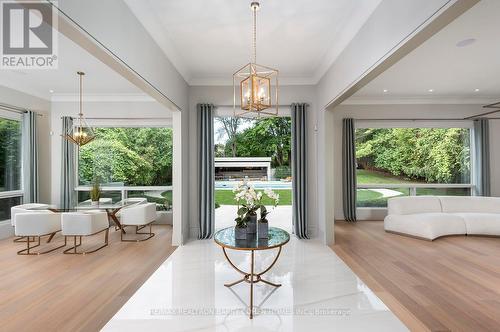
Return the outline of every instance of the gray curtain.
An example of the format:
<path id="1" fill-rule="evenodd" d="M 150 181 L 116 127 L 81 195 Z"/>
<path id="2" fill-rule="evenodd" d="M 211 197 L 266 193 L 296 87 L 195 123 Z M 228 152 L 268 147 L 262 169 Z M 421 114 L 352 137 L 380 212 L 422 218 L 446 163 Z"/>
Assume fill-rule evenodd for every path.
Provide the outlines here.
<path id="1" fill-rule="evenodd" d="M 476 176 L 475 181 L 475 194 L 479 196 L 491 196 L 490 179 L 490 155 L 489 132 L 489 120 L 485 118 L 480 119 L 474 120 L 474 135 L 475 157 L 475 163 L 474 167 Z"/>
<path id="2" fill-rule="evenodd" d="M 344 220 L 352 222 L 356 221 L 356 198 L 357 193 L 356 191 L 357 187 L 356 180 L 356 166 L 355 143 L 355 135 L 354 120 L 351 118 L 343 119 L 342 146 L 342 171 L 343 203 Z"/>
<path id="3" fill-rule="evenodd" d="M 294 232 L 298 238 L 303 239 L 309 238 L 307 232 L 307 153 L 307 104 L 301 103 L 293 103 L 291 106 L 292 128 L 292 191 L 293 203 L 292 210 L 293 226 Z"/>
<path id="4" fill-rule="evenodd" d="M 61 199 L 60 204 L 63 209 L 71 208 L 76 201 L 75 188 L 75 145 L 62 137 L 61 160 Z M 73 121 L 71 117 L 62 117 L 62 131 L 63 135 L 67 133 L 72 133 L 73 129 Z"/>
<path id="5" fill-rule="evenodd" d="M 37 124 L 37 114 L 32 111 L 28 111 L 23 114 L 22 140 L 23 146 L 22 150 L 23 152 L 23 174 L 24 194 L 23 203 L 36 203 L 39 199 L 39 179 L 38 175 L 39 171 L 38 166 L 38 147 Z"/>
<path id="6" fill-rule="evenodd" d="M 210 104 L 197 104 L 198 127 L 199 171 L 199 187 L 198 191 L 199 199 L 199 239 L 207 239 L 212 237 L 215 227 L 214 219 L 215 219 L 214 184 L 215 177 L 214 174 L 214 128 L 213 124 L 214 118 L 214 105 Z"/>

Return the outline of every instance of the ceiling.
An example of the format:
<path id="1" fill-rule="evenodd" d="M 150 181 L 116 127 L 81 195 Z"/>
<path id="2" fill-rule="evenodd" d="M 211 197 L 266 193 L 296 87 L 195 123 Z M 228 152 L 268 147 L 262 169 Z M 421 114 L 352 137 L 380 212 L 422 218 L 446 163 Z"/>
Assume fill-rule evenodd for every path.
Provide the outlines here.
<path id="1" fill-rule="evenodd" d="M 231 84 L 233 73 L 246 63 L 250 62 L 251 48 L 252 13 L 249 7 L 251 0 L 190 0 L 176 1 L 154 0 L 125 0 L 132 11 L 190 85 L 220 85 Z M 337 57 L 359 30 L 378 5 L 381 0 L 316 0 L 312 1 L 298 0 L 263 0 L 258 14 L 257 41 L 257 63 L 280 69 L 280 84 L 316 84 Z"/>
<path id="2" fill-rule="evenodd" d="M 71 95 L 78 93 L 78 80 L 77 71 L 83 71 L 86 73 L 83 84 L 84 88 L 84 93 L 87 95 L 91 94 L 95 95 L 144 94 L 137 87 L 132 84 L 67 38 L 63 34 L 58 34 L 58 69 L 36 70 L 2 70 L 0 77 L 0 85 L 6 86 L 45 99 L 50 99 L 54 96 L 66 94 Z"/>
<path id="3" fill-rule="evenodd" d="M 500 21 L 498 17 L 500 10 L 500 0 L 482 0 L 477 4 L 411 53 L 356 93 L 349 101 L 402 99 L 409 98 L 455 100 L 477 100 L 481 102 L 488 102 L 494 100 L 500 100 Z M 475 38 L 475 42 L 469 42 Z"/>

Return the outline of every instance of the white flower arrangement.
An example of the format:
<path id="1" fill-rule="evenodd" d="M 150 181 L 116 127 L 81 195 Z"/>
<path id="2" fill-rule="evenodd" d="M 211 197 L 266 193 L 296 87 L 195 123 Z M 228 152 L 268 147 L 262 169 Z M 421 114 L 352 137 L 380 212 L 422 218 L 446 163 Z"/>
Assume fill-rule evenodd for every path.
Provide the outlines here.
<path id="1" fill-rule="evenodd" d="M 261 191 L 256 191 L 253 186 L 245 182 L 240 182 L 233 188 L 233 192 L 235 195 L 235 199 L 238 203 L 238 205 L 242 204 L 242 208 L 238 208 L 238 217 L 236 221 L 241 223 L 245 221 L 249 215 L 255 215 L 260 208 L 261 216 L 261 221 L 267 221 L 266 217 L 269 213 L 262 202 L 264 194 L 273 201 L 275 208 L 279 203 L 279 194 L 275 193 L 272 189 L 268 188 L 264 189 L 264 193 Z"/>

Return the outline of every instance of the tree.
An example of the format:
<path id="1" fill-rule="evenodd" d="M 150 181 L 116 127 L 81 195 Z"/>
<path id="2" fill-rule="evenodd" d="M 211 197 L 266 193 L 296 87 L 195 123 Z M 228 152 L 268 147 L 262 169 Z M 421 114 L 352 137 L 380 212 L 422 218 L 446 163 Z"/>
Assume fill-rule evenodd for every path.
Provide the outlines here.
<path id="1" fill-rule="evenodd" d="M 291 119 L 286 117 L 274 117 L 256 120 L 254 125 L 237 134 L 235 138 L 237 145 L 237 155 L 243 157 L 271 157 L 273 167 L 277 167 L 281 166 L 290 165 L 291 157 Z"/>
<path id="2" fill-rule="evenodd" d="M 470 180 L 470 135 L 469 130 L 460 128 L 393 128 L 389 129 L 356 129 L 356 155 L 358 164 L 365 168 L 372 168 L 395 175 L 428 182 L 453 183 L 462 183 Z"/>
<path id="3" fill-rule="evenodd" d="M 7 119 L 0 119 L 0 190 L 11 190 L 20 189 L 21 185 L 20 181 L 21 177 L 21 122 L 19 121 Z"/>
<path id="4" fill-rule="evenodd" d="M 219 139 L 226 135 L 227 139 L 226 146 L 228 143 L 231 148 L 232 157 L 236 157 L 237 153 L 237 145 L 236 136 L 238 132 L 239 127 L 248 120 L 237 117 L 218 117 L 215 121 L 219 122 L 222 126 L 217 133 Z"/>
<path id="5" fill-rule="evenodd" d="M 80 181 L 89 183 L 97 175 L 103 182 L 123 182 L 129 185 L 141 185 L 148 186 L 169 185 L 172 181 L 172 130 L 168 128 L 95 128 L 97 139 L 81 148 L 79 165 Z"/>

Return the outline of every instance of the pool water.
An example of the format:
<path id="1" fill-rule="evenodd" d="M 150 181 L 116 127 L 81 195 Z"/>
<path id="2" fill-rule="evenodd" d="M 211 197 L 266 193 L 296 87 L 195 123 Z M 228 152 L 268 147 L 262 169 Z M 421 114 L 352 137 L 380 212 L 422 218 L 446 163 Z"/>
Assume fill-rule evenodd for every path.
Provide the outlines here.
<path id="1" fill-rule="evenodd" d="M 264 189 L 268 188 L 273 189 L 292 189 L 292 182 L 270 181 L 250 181 L 247 183 L 253 187 L 253 188 L 258 189 Z M 215 181 L 215 189 L 225 189 L 232 190 L 237 184 L 238 186 L 239 181 Z"/>

